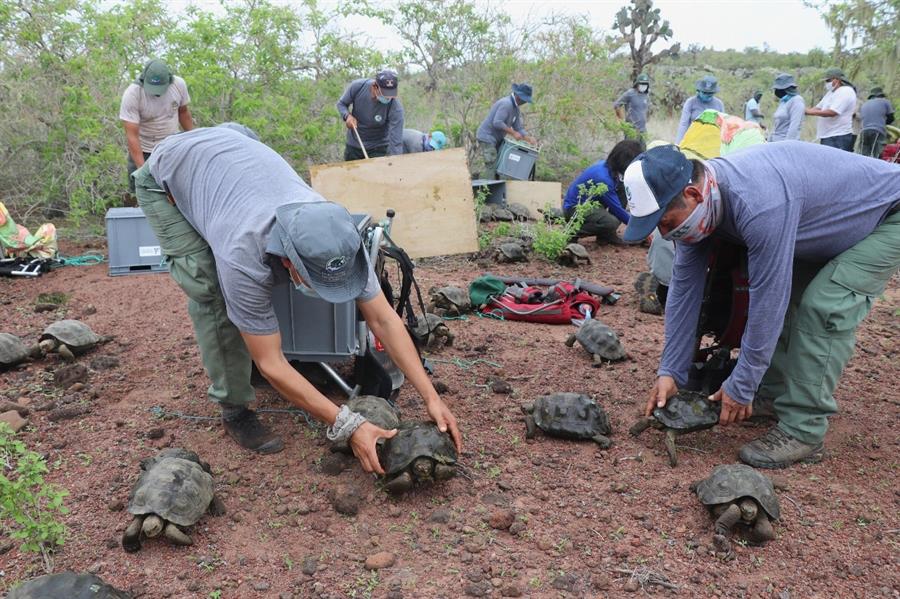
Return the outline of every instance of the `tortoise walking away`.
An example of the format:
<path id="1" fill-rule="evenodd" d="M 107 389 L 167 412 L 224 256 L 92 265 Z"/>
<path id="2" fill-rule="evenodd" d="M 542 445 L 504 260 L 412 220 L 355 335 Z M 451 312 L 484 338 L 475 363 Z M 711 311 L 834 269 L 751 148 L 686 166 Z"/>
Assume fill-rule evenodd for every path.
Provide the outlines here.
<path id="1" fill-rule="evenodd" d="M 133 595 L 113 587 L 94 574 L 67 571 L 38 577 L 25 582 L 9 592 L 6 599 L 131 599 Z"/>
<path id="2" fill-rule="evenodd" d="M 572 267 L 575 267 L 582 263 L 590 265 L 592 262 L 589 254 L 584 246 L 578 243 L 568 243 L 557 260 L 561 265 Z"/>
<path id="3" fill-rule="evenodd" d="M 743 464 L 718 465 L 708 478 L 694 483 L 690 487 L 715 518 L 714 546 L 727 557 L 732 557 L 731 545 L 728 537 L 734 528 L 739 525 L 747 529 L 747 540 L 755 544 L 763 544 L 776 538 L 771 522 L 780 518 L 780 507 L 773 481 L 753 468 Z"/>
<path id="4" fill-rule="evenodd" d="M 603 449 L 611 448 L 612 442 L 609 438 L 611 428 L 607 414 L 592 398 L 584 394 L 561 392 L 539 397 L 535 402 L 523 404 L 521 408 L 525 416 L 526 438 L 533 438 L 538 428 L 551 436 L 580 440 L 593 440 Z"/>
<path id="5" fill-rule="evenodd" d="M 618 361 L 626 358 L 626 353 L 617 336 L 608 326 L 596 319 L 588 319 L 565 341 L 567 346 L 573 347 L 576 340 L 593 358 L 593 366 L 598 367 L 605 361 Z"/>
<path id="6" fill-rule="evenodd" d="M 394 437 L 386 440 L 383 446 L 381 462 L 385 472 L 385 489 L 392 494 L 401 494 L 411 489 L 415 483 L 426 483 L 447 480 L 456 476 L 457 453 L 455 446 L 449 434 L 441 432 L 433 422 L 405 422 L 400 425 L 398 432 Z"/>
<path id="7" fill-rule="evenodd" d="M 73 361 L 75 357 L 88 351 L 105 339 L 99 336 L 84 322 L 76 320 L 67 319 L 53 322 L 44 330 L 39 343 L 41 350 L 45 353 L 56 351 L 62 358 L 68 361 Z"/>
<path id="8" fill-rule="evenodd" d="M 524 248 L 520 243 L 512 242 L 508 242 L 506 243 L 502 243 L 495 249 L 495 260 L 499 263 L 505 263 L 526 262 L 528 259 Z"/>
<path id="9" fill-rule="evenodd" d="M 690 433 L 710 428 L 718 423 L 721 404 L 717 402 L 710 402 L 706 394 L 694 391 L 680 390 L 676 395 L 669 399 L 664 407 L 654 409 L 651 417 L 639 419 L 629 430 L 631 436 L 637 436 L 650 427 L 665 431 L 665 444 L 671 467 L 677 466 L 676 437 L 682 434 Z"/>
<path id="10" fill-rule="evenodd" d="M 142 473 L 132 490 L 127 511 L 135 516 L 126 529 L 122 539 L 123 548 L 130 553 L 141 549 L 140 534 L 150 538 L 162 535 L 177 545 L 190 545 L 194 542 L 181 528 L 193 525 L 207 512 L 213 515 L 224 514 L 224 506 L 214 492 L 214 485 L 209 465 L 201 460 L 197 454 L 184 448 L 163 449 L 157 456 L 141 460 Z"/>

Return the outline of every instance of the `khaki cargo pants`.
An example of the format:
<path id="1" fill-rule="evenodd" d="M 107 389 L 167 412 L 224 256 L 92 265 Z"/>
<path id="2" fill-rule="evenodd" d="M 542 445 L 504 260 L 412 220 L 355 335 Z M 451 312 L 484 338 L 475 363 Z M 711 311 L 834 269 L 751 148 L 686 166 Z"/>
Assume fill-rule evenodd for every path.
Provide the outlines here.
<path id="1" fill-rule="evenodd" d="M 775 398 L 774 407 L 781 430 L 805 443 L 814 444 L 822 441 L 828 428 L 828 417 L 838 411 L 833 394 L 844 368 L 854 351 L 857 327 L 869 313 L 876 298 L 883 293 L 888 282 L 900 266 L 900 210 L 890 215 L 868 236 L 824 265 L 795 262 L 790 305 L 770 366 L 760 386 L 759 395 Z"/>
<path id="2" fill-rule="evenodd" d="M 145 164 L 132 174 L 138 202 L 159 240 L 162 252 L 169 264 L 171 276 L 188 296 L 188 311 L 192 320 L 203 363 L 212 382 L 208 389 L 208 398 L 227 407 L 237 408 L 248 405 L 256 396 L 250 382 L 252 362 L 245 344 L 238 330 L 227 316 L 225 302 L 219 284 L 214 257 L 211 248 L 174 205 L 168 201 L 168 195 L 158 186 Z"/>

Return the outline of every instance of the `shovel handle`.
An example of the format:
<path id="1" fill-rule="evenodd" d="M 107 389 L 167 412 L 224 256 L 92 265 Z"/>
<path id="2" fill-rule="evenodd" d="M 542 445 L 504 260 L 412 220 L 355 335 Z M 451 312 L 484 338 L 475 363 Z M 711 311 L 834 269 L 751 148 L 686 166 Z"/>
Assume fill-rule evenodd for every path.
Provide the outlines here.
<path id="1" fill-rule="evenodd" d="M 351 128 L 353 129 L 353 130 L 357 140 L 364 155 L 365 159 L 368 159 L 369 157 L 356 127 L 355 126 Z"/>

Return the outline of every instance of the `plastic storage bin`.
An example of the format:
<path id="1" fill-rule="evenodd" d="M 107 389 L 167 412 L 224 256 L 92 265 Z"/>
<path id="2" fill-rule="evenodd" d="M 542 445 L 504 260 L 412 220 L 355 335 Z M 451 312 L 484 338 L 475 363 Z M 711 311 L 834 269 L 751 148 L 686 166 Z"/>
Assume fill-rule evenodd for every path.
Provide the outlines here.
<path id="1" fill-rule="evenodd" d="M 106 227 L 109 257 L 109 276 L 168 272 L 168 266 L 164 261 L 159 242 L 140 207 L 136 208 L 110 208 L 106 215 Z"/>
<path id="2" fill-rule="evenodd" d="M 497 169 L 497 176 L 515 180 L 533 180 L 535 164 L 540 152 L 534 147 L 516 142 L 509 139 L 505 139 L 499 151 Z"/>

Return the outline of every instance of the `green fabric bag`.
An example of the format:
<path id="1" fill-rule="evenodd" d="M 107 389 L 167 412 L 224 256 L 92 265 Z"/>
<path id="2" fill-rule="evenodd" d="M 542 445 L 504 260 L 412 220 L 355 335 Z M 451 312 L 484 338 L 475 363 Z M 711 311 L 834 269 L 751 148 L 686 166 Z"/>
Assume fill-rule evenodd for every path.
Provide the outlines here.
<path id="1" fill-rule="evenodd" d="M 487 304 L 490 298 L 502 295 L 506 289 L 506 284 L 497 277 L 489 276 L 483 276 L 474 280 L 469 287 L 469 294 L 472 305 L 476 308 Z"/>

